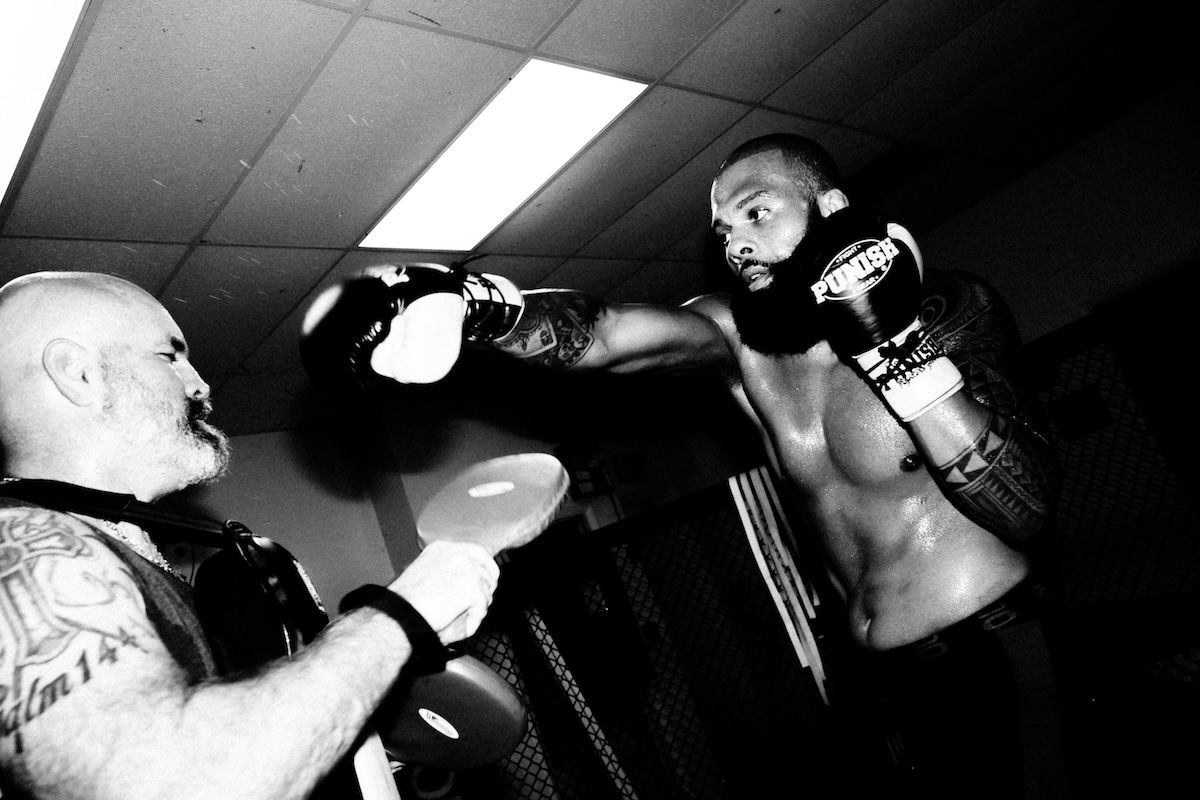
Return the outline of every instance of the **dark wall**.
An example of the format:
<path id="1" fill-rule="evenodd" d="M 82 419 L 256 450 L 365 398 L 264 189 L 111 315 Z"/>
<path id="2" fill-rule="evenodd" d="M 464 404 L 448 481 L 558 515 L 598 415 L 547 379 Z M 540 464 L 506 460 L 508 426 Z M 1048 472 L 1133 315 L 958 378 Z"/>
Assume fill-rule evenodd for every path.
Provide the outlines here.
<path id="1" fill-rule="evenodd" d="M 1189 377 L 1195 358 L 1191 344 L 1192 263 L 1112 302 L 1077 323 L 1029 345 L 1030 358 L 1039 371 L 1065 473 L 1062 494 L 1050 547 L 1063 607 L 1057 626 L 1060 669 L 1070 688 L 1072 752 L 1083 797 L 1088 793 L 1153 795 L 1189 778 L 1189 767 L 1200 742 L 1194 723 L 1200 704 L 1200 533 L 1196 496 L 1196 402 Z"/>
<path id="2" fill-rule="evenodd" d="M 1188 596 L 1200 591 L 1200 538 L 1197 533 L 1196 401 L 1188 378 L 1194 358 L 1189 343 L 1191 293 L 1187 282 L 1197 265 L 1188 264 L 1117 299 L 1082 320 L 1028 345 L 1027 349 L 1052 420 L 1065 475 L 1054 540 L 1066 600 L 1080 604 Z"/>

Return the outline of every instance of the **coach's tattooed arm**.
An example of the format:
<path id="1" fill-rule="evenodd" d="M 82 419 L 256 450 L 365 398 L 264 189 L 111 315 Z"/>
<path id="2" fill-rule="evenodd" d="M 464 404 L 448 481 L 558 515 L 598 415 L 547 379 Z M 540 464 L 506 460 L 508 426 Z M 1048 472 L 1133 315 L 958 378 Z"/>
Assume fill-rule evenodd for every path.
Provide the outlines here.
<path id="1" fill-rule="evenodd" d="M 133 798 L 276 800 L 309 798 L 318 781 L 347 755 L 411 649 L 402 629 L 384 615 L 359 613 L 340 616 L 293 658 L 281 658 L 253 672 L 191 685 L 148 619 L 143 597 L 123 561 L 105 545 L 104 535 L 73 516 L 39 509 L 0 506 L 0 790 L 4 797 L 121 800 Z"/>
<path id="2" fill-rule="evenodd" d="M 70 516 L 41 509 L 0 508 L 0 756 L 5 784 L 34 788 L 58 796 L 72 796 L 96 778 L 85 765 L 95 765 L 90 758 L 71 759 L 90 750 L 101 753 L 107 744 L 101 739 L 76 740 L 100 716 L 120 717 L 120 703 L 137 703 L 143 680 L 163 670 L 169 678 L 176 678 L 174 667 L 147 619 L 143 601 L 124 564 L 107 549 L 90 527 Z M 154 670 L 142 670 L 147 663 L 155 665 Z"/>

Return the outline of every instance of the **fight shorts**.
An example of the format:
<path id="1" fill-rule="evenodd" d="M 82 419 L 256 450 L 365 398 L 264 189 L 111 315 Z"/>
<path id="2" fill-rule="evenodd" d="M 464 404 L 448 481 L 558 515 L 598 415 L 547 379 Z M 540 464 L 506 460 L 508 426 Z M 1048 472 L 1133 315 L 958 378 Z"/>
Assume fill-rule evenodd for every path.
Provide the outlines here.
<path id="1" fill-rule="evenodd" d="M 915 797 L 1019 798 L 1027 796 L 1065 796 L 1065 764 L 1059 691 L 1044 626 L 1053 599 L 1044 581 L 1030 576 L 996 601 L 937 633 L 899 648 L 869 655 L 871 680 L 879 690 L 877 716 L 897 788 Z"/>
<path id="2" fill-rule="evenodd" d="M 1047 583 L 1032 574 L 1009 590 L 1005 595 L 950 626 L 922 639 L 880 654 L 883 660 L 893 664 L 907 662 L 918 664 L 935 660 L 947 655 L 954 649 L 968 648 L 978 641 L 981 634 L 989 634 L 1011 627 L 1042 620 L 1052 606 L 1053 595 Z"/>

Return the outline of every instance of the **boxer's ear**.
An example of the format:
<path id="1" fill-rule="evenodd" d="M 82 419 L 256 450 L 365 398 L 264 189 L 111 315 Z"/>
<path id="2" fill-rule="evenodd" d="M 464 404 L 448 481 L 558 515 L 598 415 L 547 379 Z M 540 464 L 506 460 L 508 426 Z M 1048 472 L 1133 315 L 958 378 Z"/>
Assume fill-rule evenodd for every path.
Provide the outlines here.
<path id="1" fill-rule="evenodd" d="M 832 189 L 819 194 L 816 199 L 816 203 L 818 210 L 822 217 L 827 217 L 836 212 L 849 206 L 849 201 L 845 194 L 839 189 Z"/>
<path id="2" fill-rule="evenodd" d="M 75 405 L 84 406 L 92 404 L 102 394 L 103 386 L 101 365 L 96 353 L 71 339 L 55 338 L 44 347 L 42 355 L 42 366 L 47 376 L 61 394 Z"/>

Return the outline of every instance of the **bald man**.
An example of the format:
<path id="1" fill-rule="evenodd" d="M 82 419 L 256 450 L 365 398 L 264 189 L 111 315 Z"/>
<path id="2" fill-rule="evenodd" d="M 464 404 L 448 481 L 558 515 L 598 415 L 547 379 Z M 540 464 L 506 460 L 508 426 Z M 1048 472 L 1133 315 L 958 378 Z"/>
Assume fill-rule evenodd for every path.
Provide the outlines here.
<path id="1" fill-rule="evenodd" d="M 374 605 L 335 619 L 297 658 L 280 660 L 250 675 L 219 678 L 186 584 L 173 574 L 146 532 L 126 522 L 118 524 L 2 499 L 0 514 L 0 792 L 9 798 L 305 798 L 348 752 L 414 649 L 405 626 Z M 0 432 L 6 476 L 58 480 L 152 502 L 186 487 L 218 478 L 226 468 L 230 450 L 225 436 L 208 422 L 209 388 L 191 364 L 184 335 L 166 310 L 149 294 L 125 280 L 93 273 L 56 272 L 25 275 L 0 288 Z M 496 586 L 498 566 L 482 546 L 434 542 L 387 589 L 422 616 L 444 644 L 462 640 L 478 629 Z M 163 618 L 175 621 L 169 634 L 157 627 Z"/>

